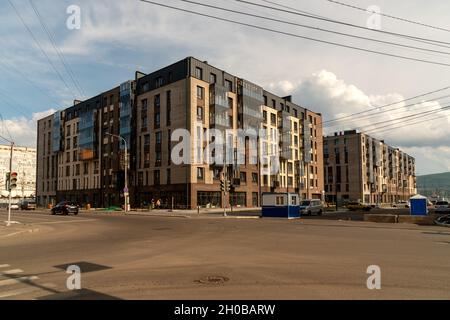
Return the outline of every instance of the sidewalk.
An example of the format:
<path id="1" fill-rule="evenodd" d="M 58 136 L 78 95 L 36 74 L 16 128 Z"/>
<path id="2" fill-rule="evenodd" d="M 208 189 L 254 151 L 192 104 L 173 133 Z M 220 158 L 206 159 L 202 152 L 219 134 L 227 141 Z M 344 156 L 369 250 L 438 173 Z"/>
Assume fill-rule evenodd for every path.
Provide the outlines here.
<path id="1" fill-rule="evenodd" d="M 176 217 L 190 218 L 203 217 L 218 217 L 223 216 L 224 210 L 223 208 L 212 208 L 208 209 L 204 208 L 199 209 L 201 210 L 194 209 L 184 210 L 179 209 L 175 209 L 172 211 L 168 209 L 155 209 L 151 210 L 147 209 L 133 209 L 129 212 L 125 213 L 124 211 L 107 211 L 103 209 L 81 210 L 81 213 L 108 214 L 123 214 L 130 215 L 153 216 Z M 226 212 L 228 217 L 239 218 L 259 218 L 261 214 L 261 208 L 233 208 L 232 212 L 230 208 L 226 208 Z"/>

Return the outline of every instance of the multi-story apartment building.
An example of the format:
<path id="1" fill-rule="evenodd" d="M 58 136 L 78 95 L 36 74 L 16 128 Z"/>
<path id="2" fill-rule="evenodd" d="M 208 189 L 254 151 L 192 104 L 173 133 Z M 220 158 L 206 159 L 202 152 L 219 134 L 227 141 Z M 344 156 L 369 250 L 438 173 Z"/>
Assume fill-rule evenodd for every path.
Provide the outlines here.
<path id="1" fill-rule="evenodd" d="M 415 159 L 398 149 L 388 145 L 384 142 L 373 138 L 365 134 L 354 130 L 337 133 L 324 138 L 324 169 L 326 200 L 330 202 L 353 201 L 359 201 L 370 204 L 393 203 L 403 200 L 408 200 L 417 193 L 415 169 Z"/>
<path id="2" fill-rule="evenodd" d="M 32 148 L 15 146 L 13 150 L 12 172 L 16 172 L 18 174 L 17 181 L 17 188 L 12 192 L 12 196 L 21 198 L 34 197 L 36 193 L 36 149 Z M 11 171 L 9 167 L 10 163 L 11 147 L 7 145 L 0 145 L 0 195 L 4 197 L 9 196 L 9 193 L 6 189 L 6 174 Z"/>
<path id="3" fill-rule="evenodd" d="M 124 170 L 125 166 L 124 151 L 125 145 L 109 134 L 119 135 L 125 138 L 130 156 L 127 162 L 131 205 L 135 207 L 149 204 L 153 200 L 159 199 L 162 206 L 185 208 L 194 208 L 198 206 L 219 207 L 230 203 L 234 206 L 259 206 L 262 192 L 297 192 L 305 198 L 322 198 L 324 194 L 321 115 L 293 103 L 290 97 L 277 97 L 259 86 L 194 58 L 189 57 L 150 74 L 136 72 L 135 80 L 83 102 L 78 102 L 73 106 L 39 122 L 38 131 L 38 145 L 41 150 L 46 140 L 58 162 L 56 190 L 39 190 L 38 195 L 44 203 L 52 193 L 58 199 L 68 199 L 97 206 L 119 205 L 123 203 Z M 220 179 L 230 180 L 232 187 L 231 192 L 223 199 L 220 190 Z M 39 150 L 38 162 L 43 162 L 42 174 L 47 180 L 46 152 Z M 47 122 L 58 123 L 48 128 L 43 125 Z M 261 129 L 267 130 L 268 134 L 260 134 Z M 219 161 L 222 155 L 227 162 Z"/>

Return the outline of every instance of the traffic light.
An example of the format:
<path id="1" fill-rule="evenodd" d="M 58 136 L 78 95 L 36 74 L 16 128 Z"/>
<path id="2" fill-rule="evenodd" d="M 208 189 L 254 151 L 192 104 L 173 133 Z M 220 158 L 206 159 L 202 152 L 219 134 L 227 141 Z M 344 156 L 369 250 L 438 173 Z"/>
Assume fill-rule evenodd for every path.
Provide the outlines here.
<path id="1" fill-rule="evenodd" d="M 12 190 L 17 188 L 17 174 L 18 176 L 17 172 L 12 172 L 10 175 L 9 190 Z"/>
<path id="2" fill-rule="evenodd" d="M 230 192 L 231 188 L 231 184 L 230 180 L 226 180 L 225 187 L 226 192 Z"/>
<path id="3" fill-rule="evenodd" d="M 226 181 L 222 180 L 220 182 L 220 188 L 221 192 L 225 192 L 225 182 Z"/>

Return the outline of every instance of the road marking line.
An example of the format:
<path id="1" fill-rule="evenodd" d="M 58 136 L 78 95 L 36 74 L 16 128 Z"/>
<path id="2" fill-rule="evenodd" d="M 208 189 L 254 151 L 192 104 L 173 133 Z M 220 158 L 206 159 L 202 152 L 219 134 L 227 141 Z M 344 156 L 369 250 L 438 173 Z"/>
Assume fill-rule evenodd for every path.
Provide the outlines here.
<path id="1" fill-rule="evenodd" d="M 8 275 L 12 274 L 23 273 L 23 270 L 19 269 L 11 269 L 13 270 L 9 270 L 2 272 L 0 272 L 0 275 Z"/>
<path id="2" fill-rule="evenodd" d="M 40 279 L 36 276 L 32 276 L 28 277 L 22 277 L 11 279 L 1 280 L 0 283 L 0 287 L 14 284 L 19 284 L 28 281 L 30 281 Z"/>
<path id="3" fill-rule="evenodd" d="M 70 223 L 89 222 L 92 221 L 98 221 L 95 219 L 87 219 L 83 220 L 76 220 L 58 221 L 46 222 L 42 222 L 30 223 L 33 225 L 52 224 L 55 224 Z"/>
<path id="4" fill-rule="evenodd" d="M 0 299 L 3 298 L 11 297 L 15 296 L 29 293 L 41 290 L 40 288 L 32 287 L 29 287 L 20 289 L 16 290 L 13 290 L 8 292 L 0 293 Z"/>
<path id="5" fill-rule="evenodd" d="M 11 266 L 8 264 L 2 264 L 1 263 L 0 268 L 6 268 Z"/>

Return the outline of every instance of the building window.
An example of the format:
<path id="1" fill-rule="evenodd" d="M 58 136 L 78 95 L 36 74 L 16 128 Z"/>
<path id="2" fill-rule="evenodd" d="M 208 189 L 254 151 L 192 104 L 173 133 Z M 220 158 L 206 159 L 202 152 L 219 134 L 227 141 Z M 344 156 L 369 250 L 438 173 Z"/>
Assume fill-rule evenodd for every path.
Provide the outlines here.
<path id="1" fill-rule="evenodd" d="M 204 98 L 204 88 L 200 86 L 197 86 L 197 97 L 199 100 L 203 100 Z"/>
<path id="2" fill-rule="evenodd" d="M 256 173 L 252 173 L 252 182 L 254 183 L 258 183 L 258 174 Z"/>
<path id="3" fill-rule="evenodd" d="M 152 173 L 154 173 L 154 183 L 152 184 L 156 185 L 160 185 L 160 171 L 158 170 L 156 170 Z"/>
<path id="4" fill-rule="evenodd" d="M 263 119 L 264 123 L 267 123 L 267 111 L 263 111 Z"/>
<path id="5" fill-rule="evenodd" d="M 162 86 L 163 84 L 163 79 L 160 75 L 160 77 L 157 77 L 155 80 L 155 87 L 158 88 Z"/>
<path id="6" fill-rule="evenodd" d="M 219 180 L 220 178 L 220 169 L 216 168 L 214 168 L 213 173 L 213 179 L 215 180 Z"/>
<path id="7" fill-rule="evenodd" d="M 199 180 L 203 180 L 204 178 L 204 168 L 197 168 L 197 179 Z"/>
<path id="8" fill-rule="evenodd" d="M 155 134 L 155 138 L 156 144 L 161 144 L 162 140 L 162 133 L 160 132 L 156 132 Z"/>
<path id="9" fill-rule="evenodd" d="M 230 204 L 233 206 L 246 207 L 246 192 L 238 192 L 230 194 Z"/>
<path id="10" fill-rule="evenodd" d="M 147 117 L 148 105 L 148 101 L 149 100 L 145 99 L 143 101 L 142 99 L 141 116 L 141 131 L 146 131 L 147 129 L 148 118 Z"/>
<path id="11" fill-rule="evenodd" d="M 258 193 L 256 192 L 252 192 L 252 206 L 254 207 L 258 207 Z"/>
<path id="12" fill-rule="evenodd" d="M 229 92 L 233 92 L 233 83 L 229 80 L 225 80 L 225 85 L 227 89 Z"/>
<path id="13" fill-rule="evenodd" d="M 271 114 L 271 125 L 276 126 L 276 114 L 272 113 Z"/>
<path id="14" fill-rule="evenodd" d="M 210 83 L 213 84 L 217 83 L 217 78 L 216 74 L 212 73 L 210 75 Z"/>
<path id="15" fill-rule="evenodd" d="M 169 185 L 171 184 L 171 169 L 167 169 L 166 180 L 166 184 Z"/>
<path id="16" fill-rule="evenodd" d="M 169 127 L 171 124 L 171 91 L 167 91 L 166 96 L 166 123 Z"/>
<path id="17" fill-rule="evenodd" d="M 232 98 L 228 98 L 228 106 L 231 110 L 233 107 L 233 99 Z"/>
<path id="18" fill-rule="evenodd" d="M 154 118 L 154 127 L 155 129 L 159 129 L 160 128 L 161 120 L 160 109 L 159 107 L 155 109 Z"/>
<path id="19" fill-rule="evenodd" d="M 203 107 L 199 106 L 197 108 L 197 120 L 203 121 Z"/>
<path id="20" fill-rule="evenodd" d="M 158 152 L 155 152 L 155 167 L 157 167 L 161 166 L 161 163 L 162 155 L 160 151 L 156 151 Z"/>
<path id="21" fill-rule="evenodd" d="M 246 172 L 240 172 L 240 181 L 242 184 L 246 184 L 247 180 Z"/>
<path id="22" fill-rule="evenodd" d="M 195 72 L 195 77 L 198 79 L 202 80 L 203 78 L 203 72 L 202 68 L 198 67 L 196 67 Z"/>

